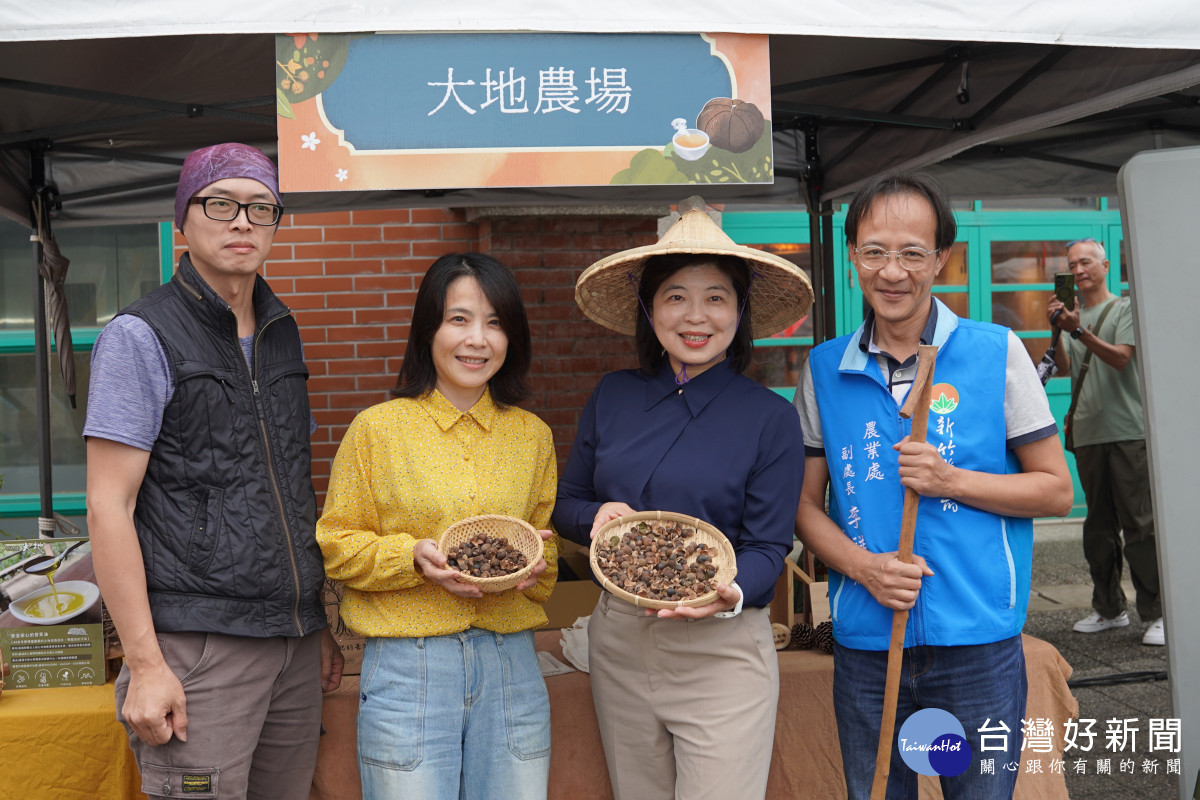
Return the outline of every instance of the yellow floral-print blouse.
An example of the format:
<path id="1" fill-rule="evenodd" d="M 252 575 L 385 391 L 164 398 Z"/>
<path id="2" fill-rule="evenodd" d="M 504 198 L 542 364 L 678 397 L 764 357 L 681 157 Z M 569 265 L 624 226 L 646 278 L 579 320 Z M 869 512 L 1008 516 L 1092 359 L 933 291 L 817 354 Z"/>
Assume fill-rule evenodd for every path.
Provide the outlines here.
<path id="1" fill-rule="evenodd" d="M 556 460 L 550 428 L 535 415 L 515 407 L 499 408 L 487 391 L 471 410 L 463 414 L 436 390 L 421 399 L 397 399 L 371 407 L 358 415 L 349 427 L 333 462 L 326 502 L 316 532 L 324 557 L 327 576 L 345 585 L 340 614 L 350 628 L 361 635 L 380 637 L 413 637 L 443 635 L 477 627 L 505 634 L 536 627 L 548 621 L 542 607 L 557 578 L 557 539 L 545 541 L 546 570 L 535 585 L 520 593 L 514 589 L 477 598 L 457 597 L 415 571 L 412 552 L 418 539 L 435 537 L 457 520 L 481 514 L 504 514 L 525 519 L 538 529 L 548 529 L 556 491 Z"/>

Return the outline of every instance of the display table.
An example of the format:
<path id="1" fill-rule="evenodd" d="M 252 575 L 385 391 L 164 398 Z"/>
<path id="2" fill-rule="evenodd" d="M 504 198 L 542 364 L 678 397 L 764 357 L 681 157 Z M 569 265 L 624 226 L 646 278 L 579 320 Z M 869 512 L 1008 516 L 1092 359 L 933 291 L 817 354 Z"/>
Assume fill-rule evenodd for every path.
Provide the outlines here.
<path id="1" fill-rule="evenodd" d="M 816 651 L 784 651 L 779 654 L 781 689 L 778 716 L 767 798 L 836 797 L 845 795 L 832 701 L 832 657 Z M 591 697 L 589 675 L 578 672 L 546 678 L 551 704 L 552 750 L 549 790 L 549 800 L 611 800 L 612 796 Z M 356 763 L 356 717 L 359 679 L 355 676 L 344 678 L 341 688 L 325 697 L 323 720 L 327 733 L 322 737 L 310 800 L 360 800 L 361 792 Z M 1052 645 L 1027 635 L 1024 644 L 1029 682 L 1028 717 L 1049 718 L 1059 731 L 1066 719 L 1077 716 L 1077 704 L 1065 683 L 1072 670 Z M 1064 775 L 1051 770 L 1051 759 L 1062 759 L 1061 750 L 1050 753 L 1024 753 L 1015 796 L 1019 800 L 1048 800 L 1067 797 Z M 536 646 L 562 660 L 558 630 L 538 632 Z M 941 797 L 936 778 L 921 779 L 921 799 Z M 1041 760 L 1041 773 L 1025 773 L 1025 760 Z"/>
<path id="2" fill-rule="evenodd" d="M 9 684 L 0 699 L 0 800 L 30 800 L 34 798 L 55 798 L 59 800 L 144 800 L 139 773 L 124 727 L 116 720 L 113 683 L 95 686 L 13 690 Z M 62 580 L 94 580 L 90 555 L 76 560 L 59 571 Z M 100 603 L 73 619 L 73 623 L 101 623 Z M 0 615 L 0 627 L 30 627 L 6 611 Z"/>
<path id="3" fill-rule="evenodd" d="M 5 691 L 0 700 L 0 800 L 52 797 L 58 800 L 125 800 L 142 797 L 139 775 L 123 728 L 115 719 L 113 685 Z M 800 797 L 837 797 L 845 794 L 832 702 L 832 657 L 816 651 L 784 651 L 779 653 L 781 691 L 767 796 L 771 800 L 789 800 Z M 587 673 L 573 672 L 546 678 L 551 707 L 552 747 L 549 800 L 611 800 L 612 796 L 599 735 Z M 1027 717 L 1052 719 L 1057 733 L 1054 753 L 1023 753 L 1015 794 L 1016 800 L 1054 800 L 1067 797 L 1064 775 L 1051 769 L 1053 759 L 1061 760 L 1061 723 L 1078 715 L 1078 706 L 1066 683 L 1072 669 L 1053 646 L 1034 637 L 1023 637 L 1029 685 Z M 322 736 L 310 800 L 361 800 L 356 754 L 356 719 L 359 689 L 359 676 L 347 676 L 338 690 L 325 696 L 323 722 L 327 733 Z M 537 632 L 537 647 L 562 660 L 559 629 Z M 941 797 L 936 778 L 921 778 L 920 799 Z M 1041 772 L 1026 772 L 1025 761 L 1040 761 Z M 0 626 L 23 624 L 0 613 Z M 77 570 L 90 569 L 90 559 Z"/>
<path id="4" fill-rule="evenodd" d="M 113 687 L 112 683 L 100 686 L 4 691 L 0 701 L 0 800 L 30 800 L 34 798 L 54 798 L 58 800 L 131 800 L 146 797 L 140 790 L 140 776 L 123 726 L 115 720 Z"/>

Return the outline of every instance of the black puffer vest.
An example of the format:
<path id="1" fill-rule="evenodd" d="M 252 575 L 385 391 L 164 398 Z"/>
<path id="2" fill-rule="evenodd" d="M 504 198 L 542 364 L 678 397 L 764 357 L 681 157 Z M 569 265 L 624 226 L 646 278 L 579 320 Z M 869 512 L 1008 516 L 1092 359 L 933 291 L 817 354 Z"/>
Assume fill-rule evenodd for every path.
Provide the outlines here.
<path id="1" fill-rule="evenodd" d="M 300 636 L 326 626 L 320 595 L 324 575 L 322 556 L 315 538 L 315 498 L 311 481 L 310 414 L 298 325 L 259 275 L 252 294 L 257 321 L 252 374 L 238 340 L 236 318 L 229 306 L 201 279 L 185 253 L 173 280 L 121 311 L 145 319 L 161 340 L 173 372 L 174 390 L 139 493 L 134 517 L 145 565 L 150 605 L 156 629 L 165 632 L 212 632 L 253 637 Z"/>

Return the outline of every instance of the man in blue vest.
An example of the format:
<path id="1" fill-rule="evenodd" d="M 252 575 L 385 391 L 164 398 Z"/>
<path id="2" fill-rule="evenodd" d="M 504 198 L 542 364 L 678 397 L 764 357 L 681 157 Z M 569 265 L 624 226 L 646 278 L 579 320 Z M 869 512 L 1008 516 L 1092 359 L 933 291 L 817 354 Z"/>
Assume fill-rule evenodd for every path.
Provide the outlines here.
<path id="1" fill-rule="evenodd" d="M 323 561 L 315 537 L 315 502 L 310 465 L 311 421 L 302 348 L 295 320 L 258 273 L 268 255 L 282 212 L 276 169 L 263 152 L 232 142 L 197 150 L 184 161 L 176 196 L 176 224 L 189 245 L 172 280 L 121 311 L 103 330 L 93 350 L 87 418 L 87 508 L 95 572 L 126 656 L 116 687 L 117 716 L 128 728 L 146 793 L 152 797 L 200 796 L 226 799 L 301 800 L 309 796 L 321 721 L 321 689 L 332 690 L 341 681 L 342 657 L 328 629 L 321 599 Z"/>
<path id="2" fill-rule="evenodd" d="M 938 770 L 945 798 L 1010 798 L 1015 782 L 1027 686 L 1021 638 L 1031 582 L 1032 517 L 1067 514 L 1073 501 L 1071 481 L 1044 391 L 1024 347 L 1009 329 L 960 318 L 931 295 L 934 281 L 950 259 L 957 226 L 942 188 L 925 175 L 888 175 L 871 180 L 851 201 L 845 225 L 849 253 L 869 308 L 862 326 L 855 332 L 812 349 L 797 390 L 796 404 L 803 423 L 807 460 L 797 526 L 799 537 L 830 569 L 830 604 L 835 636 L 834 702 L 849 798 L 868 798 L 874 773 L 893 611 L 909 609 L 895 730 L 921 708 L 943 709 L 960 722 L 973 758 L 953 769 Z M 927 443 L 909 441 L 910 423 L 897 413 L 915 378 L 919 344 L 938 346 Z M 912 565 L 896 558 L 906 486 L 921 495 Z M 893 747 L 887 798 L 916 798 L 916 776 Z"/>

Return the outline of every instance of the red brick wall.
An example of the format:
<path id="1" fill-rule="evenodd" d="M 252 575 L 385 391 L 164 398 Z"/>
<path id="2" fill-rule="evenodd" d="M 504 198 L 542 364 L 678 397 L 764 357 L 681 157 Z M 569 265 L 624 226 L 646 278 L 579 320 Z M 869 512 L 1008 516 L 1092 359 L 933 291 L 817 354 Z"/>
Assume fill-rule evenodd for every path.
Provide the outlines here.
<path id="1" fill-rule="evenodd" d="M 575 435 L 576 422 L 586 399 L 605 372 L 637 366 L 630 337 L 618 335 L 586 319 L 574 301 L 575 281 L 585 268 L 605 255 L 628 248 L 652 243 L 657 240 L 657 224 L 655 218 L 627 217 L 570 217 L 499 218 L 481 222 L 480 249 L 496 257 L 514 271 L 524 296 L 533 338 L 532 383 L 535 395 L 525 406 L 539 415 L 553 430 L 561 470 Z"/>
<path id="2" fill-rule="evenodd" d="M 656 241 L 655 218 L 559 216 L 493 217 L 470 223 L 462 211 L 451 209 L 401 209 L 285 215 L 263 274 L 294 312 L 301 329 L 310 373 L 309 396 L 319 428 L 313 440 L 313 478 L 321 502 L 327 485 L 329 466 L 348 424 L 360 410 L 387 399 L 402 361 L 415 294 L 424 271 L 442 253 L 475 250 L 493 255 L 514 271 L 525 298 L 533 335 L 532 398 L 524 405 L 547 422 L 553 430 L 561 468 L 573 440 L 579 411 L 603 373 L 636 365 L 631 339 L 614 334 L 584 318 L 574 302 L 574 282 L 584 268 L 608 253 Z M 176 234 L 176 251 L 184 250 L 183 240 Z"/>

